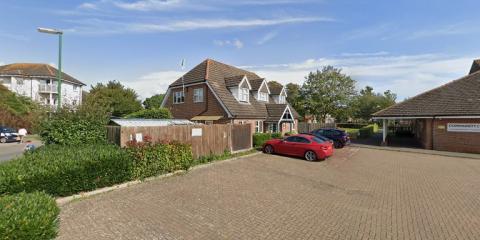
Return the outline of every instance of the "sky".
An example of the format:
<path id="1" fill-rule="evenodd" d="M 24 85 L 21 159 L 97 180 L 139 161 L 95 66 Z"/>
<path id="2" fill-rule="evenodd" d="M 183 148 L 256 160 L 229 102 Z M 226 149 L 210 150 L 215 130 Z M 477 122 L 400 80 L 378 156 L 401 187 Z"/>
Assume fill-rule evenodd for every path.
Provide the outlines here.
<path id="1" fill-rule="evenodd" d="M 390 90 L 398 94 L 399 101 L 463 76 L 467 74 L 473 59 L 480 58 L 478 18 L 478 2 L 471 0 L 399 0 L 395 1 L 375 0 L 170 0 L 43 0 L 0 0 L 2 19 L 0 23 L 0 64 L 23 62 L 57 64 L 58 45 L 56 36 L 36 32 L 37 26 L 64 30 L 63 70 L 89 86 L 101 82 L 116 80 L 136 90 L 141 98 L 164 92 L 170 84 L 185 72 L 208 58 L 256 72 L 260 76 L 286 84 L 290 82 L 301 84 L 308 73 L 329 65 L 339 68 L 357 81 L 357 89 L 370 85 L 378 92 Z M 180 63 L 186 58 L 186 68 L 182 70 Z"/>

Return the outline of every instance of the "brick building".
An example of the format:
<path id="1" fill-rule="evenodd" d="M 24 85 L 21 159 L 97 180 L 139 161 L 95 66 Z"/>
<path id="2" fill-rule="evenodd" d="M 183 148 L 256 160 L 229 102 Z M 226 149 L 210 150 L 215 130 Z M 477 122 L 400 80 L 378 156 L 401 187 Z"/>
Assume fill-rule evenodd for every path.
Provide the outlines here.
<path id="1" fill-rule="evenodd" d="M 298 114 L 286 101 L 287 94 L 284 86 L 270 82 L 254 73 L 212 60 L 207 59 L 188 72 L 182 77 L 173 82 L 168 89 L 162 105 L 170 110 L 174 118 L 184 119 L 207 124 L 220 123 L 251 124 L 252 132 L 287 132 L 297 130 Z"/>
<path id="2" fill-rule="evenodd" d="M 374 119 L 384 120 L 384 133 L 383 140 L 385 144 L 387 137 L 386 122 L 393 120 L 406 120 L 411 121 L 414 128 L 414 135 L 417 140 L 424 148 L 436 150 L 475 153 L 480 153 L 480 60 L 475 60 L 468 75 L 421 94 L 373 114 Z"/>

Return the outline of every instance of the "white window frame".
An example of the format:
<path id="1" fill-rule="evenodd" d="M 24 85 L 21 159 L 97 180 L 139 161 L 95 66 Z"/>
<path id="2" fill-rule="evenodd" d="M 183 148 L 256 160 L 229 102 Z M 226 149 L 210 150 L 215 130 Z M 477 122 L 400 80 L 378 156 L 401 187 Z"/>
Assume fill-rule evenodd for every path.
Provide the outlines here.
<path id="1" fill-rule="evenodd" d="M 248 104 L 249 100 L 249 89 L 247 88 L 240 88 L 239 91 L 239 100 L 242 102 L 247 102 Z"/>
<path id="2" fill-rule="evenodd" d="M 255 121 L 255 131 L 256 133 L 260 133 L 263 132 L 263 121 Z"/>
<path id="3" fill-rule="evenodd" d="M 196 88 L 194 89 L 193 102 L 196 103 L 200 103 L 204 101 L 204 89 L 202 88 Z"/>
<path id="4" fill-rule="evenodd" d="M 262 92 L 260 92 L 259 91 L 258 96 L 259 101 L 263 101 L 268 102 L 268 93 Z"/>
<path id="5" fill-rule="evenodd" d="M 286 96 L 282 95 L 280 95 L 279 98 L 279 104 L 285 104 L 286 102 Z"/>
<path id="6" fill-rule="evenodd" d="M 180 104 L 184 103 L 185 99 L 185 95 L 183 91 L 176 91 L 175 93 L 174 91 L 173 100 L 173 104 Z"/>

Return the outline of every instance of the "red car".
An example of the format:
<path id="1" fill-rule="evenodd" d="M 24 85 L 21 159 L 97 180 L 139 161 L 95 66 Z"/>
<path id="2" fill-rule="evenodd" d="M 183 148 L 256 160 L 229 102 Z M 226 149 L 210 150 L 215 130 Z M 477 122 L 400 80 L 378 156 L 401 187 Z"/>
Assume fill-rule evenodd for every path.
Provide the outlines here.
<path id="1" fill-rule="evenodd" d="M 271 154 L 275 153 L 293 156 L 304 157 L 308 161 L 314 161 L 320 159 L 325 159 L 333 154 L 333 143 L 317 137 L 313 135 L 303 134 L 299 134 L 280 139 L 273 139 L 266 142 L 263 146 L 263 151 L 266 153 Z"/>

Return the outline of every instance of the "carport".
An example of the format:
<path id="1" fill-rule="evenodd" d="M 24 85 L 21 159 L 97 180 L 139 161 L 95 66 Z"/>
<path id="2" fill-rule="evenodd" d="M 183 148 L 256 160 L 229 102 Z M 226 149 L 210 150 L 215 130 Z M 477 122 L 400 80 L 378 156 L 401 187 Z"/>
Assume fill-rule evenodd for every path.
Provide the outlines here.
<path id="1" fill-rule="evenodd" d="M 373 119 L 383 121 L 383 129 L 382 144 L 387 145 L 388 128 L 387 128 L 389 121 L 412 121 L 413 133 L 416 140 L 426 149 L 461 152 L 480 153 L 480 113 L 480 60 L 475 60 L 468 75 L 459 79 L 455 80 L 409 99 L 373 114 Z"/>

